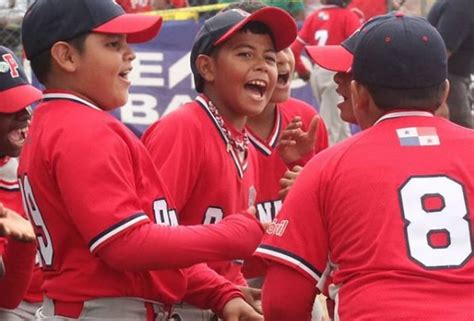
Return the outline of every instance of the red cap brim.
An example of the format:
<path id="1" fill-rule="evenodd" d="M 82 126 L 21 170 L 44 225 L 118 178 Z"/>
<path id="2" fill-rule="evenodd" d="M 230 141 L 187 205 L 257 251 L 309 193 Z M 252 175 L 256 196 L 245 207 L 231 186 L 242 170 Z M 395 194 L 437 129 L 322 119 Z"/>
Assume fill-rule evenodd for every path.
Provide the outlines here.
<path id="1" fill-rule="evenodd" d="M 0 92 L 0 113 L 14 113 L 24 109 L 34 103 L 42 99 L 42 92 L 31 85 L 25 84 L 8 89 Z"/>
<path id="2" fill-rule="evenodd" d="M 343 47 L 339 45 L 332 45 L 328 46 L 305 46 L 306 51 L 311 58 L 315 63 L 323 68 L 333 71 L 339 72 L 343 72 L 347 73 L 351 71 L 351 68 L 353 59 L 353 55 Z"/>
<path id="3" fill-rule="evenodd" d="M 266 25 L 272 31 L 275 48 L 276 51 L 280 51 L 290 46 L 296 38 L 298 30 L 295 21 L 290 14 L 288 14 L 285 10 L 275 7 L 268 6 L 258 10 L 248 16 L 230 29 L 213 44 L 216 46 L 223 42 L 238 31 L 246 24 L 251 21 L 257 21 Z"/>
<path id="4" fill-rule="evenodd" d="M 154 38 L 159 33 L 162 23 L 162 17 L 157 15 L 129 14 L 123 14 L 93 29 L 94 32 L 110 34 L 127 34 L 127 42 L 132 43 L 139 43 L 146 42 Z"/>

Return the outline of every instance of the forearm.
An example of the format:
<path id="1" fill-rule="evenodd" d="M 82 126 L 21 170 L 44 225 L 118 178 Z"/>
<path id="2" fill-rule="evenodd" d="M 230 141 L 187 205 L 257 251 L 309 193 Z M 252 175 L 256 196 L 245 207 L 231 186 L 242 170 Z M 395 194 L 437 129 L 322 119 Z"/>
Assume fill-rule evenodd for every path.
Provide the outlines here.
<path id="1" fill-rule="evenodd" d="M 0 279 L 0 307 L 10 309 L 16 308 L 23 298 L 29 286 L 31 280 L 36 254 L 36 243 L 34 242 L 25 243 L 13 240 L 9 240 L 3 257 L 5 272 L 4 278 Z"/>
<path id="2" fill-rule="evenodd" d="M 273 263 L 268 268 L 263 288 L 262 299 L 263 310 L 265 317 L 265 321 L 286 321 L 291 320 L 306 321 L 310 321 L 312 308 L 316 294 L 316 286 L 299 272 L 281 264 Z"/>
<path id="3" fill-rule="evenodd" d="M 299 76 L 309 73 L 308 69 L 303 62 L 301 58 L 301 53 L 304 47 L 304 44 L 297 39 L 298 40 L 294 41 L 290 48 L 291 48 L 295 58 L 295 69 Z"/>
<path id="4" fill-rule="evenodd" d="M 198 263 L 217 261 L 223 261 L 250 256 L 258 245 L 263 234 L 263 229 L 258 221 L 248 213 L 230 215 L 218 224 L 208 225 L 184 226 L 172 227 L 150 223 L 136 227 L 107 244 L 97 251 L 100 258 L 111 266 L 125 270 L 140 271 L 159 269 L 185 268 Z"/>
<path id="5" fill-rule="evenodd" d="M 187 269 L 188 283 L 188 288 L 183 300 L 184 301 L 190 304 L 203 309 L 211 309 L 217 314 L 221 315 L 224 305 L 233 298 L 238 297 L 243 297 L 242 292 L 234 285 L 223 277 L 219 275 L 205 264 L 199 264 Z"/>

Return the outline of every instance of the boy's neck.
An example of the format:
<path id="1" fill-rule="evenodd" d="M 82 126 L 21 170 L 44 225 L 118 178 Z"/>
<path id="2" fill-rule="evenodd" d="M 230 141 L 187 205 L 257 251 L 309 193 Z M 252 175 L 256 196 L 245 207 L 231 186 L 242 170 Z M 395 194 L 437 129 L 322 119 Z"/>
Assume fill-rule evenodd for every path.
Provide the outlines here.
<path id="1" fill-rule="evenodd" d="M 216 95 L 211 92 L 206 92 L 205 94 L 214 105 L 218 111 L 220 116 L 228 123 L 232 125 L 236 130 L 240 131 L 244 130 L 247 120 L 247 116 L 242 114 L 236 113 L 230 108 L 224 104 L 222 100 Z"/>
<path id="2" fill-rule="evenodd" d="M 269 103 L 265 108 L 262 113 L 248 118 L 247 121 L 247 127 L 255 134 L 260 138 L 265 140 L 269 137 L 274 127 L 275 120 L 276 116 L 276 103 Z"/>

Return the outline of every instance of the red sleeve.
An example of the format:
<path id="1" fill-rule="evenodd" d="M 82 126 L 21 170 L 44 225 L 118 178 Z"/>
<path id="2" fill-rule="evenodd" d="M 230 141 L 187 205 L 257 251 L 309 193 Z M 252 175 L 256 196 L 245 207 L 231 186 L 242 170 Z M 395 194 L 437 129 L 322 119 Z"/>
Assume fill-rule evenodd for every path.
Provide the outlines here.
<path id="1" fill-rule="evenodd" d="M 23 298 L 29 286 L 35 262 L 36 252 L 36 242 L 25 243 L 9 239 L 4 252 L 3 258 L 5 270 L 5 274 L 4 278 L 0 279 L 0 307 L 8 309 L 12 309 L 16 308 Z"/>
<path id="2" fill-rule="evenodd" d="M 298 39 L 293 42 L 293 43 L 290 48 L 292 51 L 294 55 L 295 59 L 295 69 L 298 74 L 300 76 L 305 74 L 309 72 L 308 68 L 306 66 L 303 62 L 301 58 L 301 53 L 304 46 L 304 44 Z"/>
<path id="3" fill-rule="evenodd" d="M 290 320 L 307 321 L 311 321 L 311 314 L 313 305 L 317 291 L 312 281 L 297 271 L 287 266 L 277 263 L 272 263 L 268 269 L 263 288 L 262 299 L 263 310 L 265 317 L 265 321 L 286 321 Z"/>
<path id="4" fill-rule="evenodd" d="M 356 30 L 362 25 L 360 17 L 355 13 L 356 12 L 350 11 L 350 14 L 347 15 L 345 30 L 345 38 L 347 38 L 353 34 L 355 30 Z"/>
<path id="5" fill-rule="evenodd" d="M 263 233 L 263 229 L 257 219 L 252 215 L 246 213 L 226 216 L 219 224 L 188 226 L 182 226 L 172 227 L 150 223 L 138 226 L 125 232 L 119 237 L 102 246 L 98 251 L 98 255 L 110 266 L 119 267 L 124 270 L 136 271 L 179 268 L 188 267 L 196 263 L 231 260 L 237 257 L 246 257 L 252 254 L 261 240 Z"/>
<path id="6" fill-rule="evenodd" d="M 234 285 L 223 277 L 219 275 L 205 264 L 198 264 L 187 269 L 188 283 L 187 291 L 183 299 L 183 301 L 203 309 L 207 309 L 209 308 L 219 315 L 222 315 L 222 311 L 226 303 L 230 300 L 237 297 L 244 298 L 242 292 Z"/>

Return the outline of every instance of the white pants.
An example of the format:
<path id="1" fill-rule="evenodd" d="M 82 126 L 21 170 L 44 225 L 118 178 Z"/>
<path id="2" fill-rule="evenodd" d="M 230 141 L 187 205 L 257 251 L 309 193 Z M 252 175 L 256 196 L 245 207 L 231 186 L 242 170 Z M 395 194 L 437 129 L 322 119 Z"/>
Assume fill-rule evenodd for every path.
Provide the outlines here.
<path id="1" fill-rule="evenodd" d="M 41 307 L 41 303 L 31 303 L 24 301 L 22 301 L 17 308 L 11 310 L 7 309 L 0 308 L 0 321 L 15 321 L 34 320 L 36 311 Z"/>
<path id="2" fill-rule="evenodd" d="M 336 91 L 337 86 L 333 78 L 336 72 L 329 71 L 318 66 L 314 65 L 311 73 L 310 84 L 315 98 L 318 102 L 320 109 L 319 113 L 324 121 L 328 131 L 329 139 L 329 146 L 343 140 L 351 135 L 349 124 L 341 119 L 340 115 L 340 111 L 337 107 L 337 104 L 343 99 Z"/>
<path id="3" fill-rule="evenodd" d="M 64 317 L 55 315 L 54 310 L 54 304 L 52 300 L 46 298 L 41 308 L 36 313 L 36 321 L 60 321 L 71 320 L 106 321 L 110 320 L 119 321 L 147 321 L 147 316 L 145 306 L 145 302 L 134 298 L 126 298 L 108 298 L 89 300 L 84 302 L 84 305 L 80 315 L 77 319 Z M 168 321 L 168 314 L 161 303 L 154 303 L 153 306 L 154 311 L 157 315 L 154 321 Z"/>

